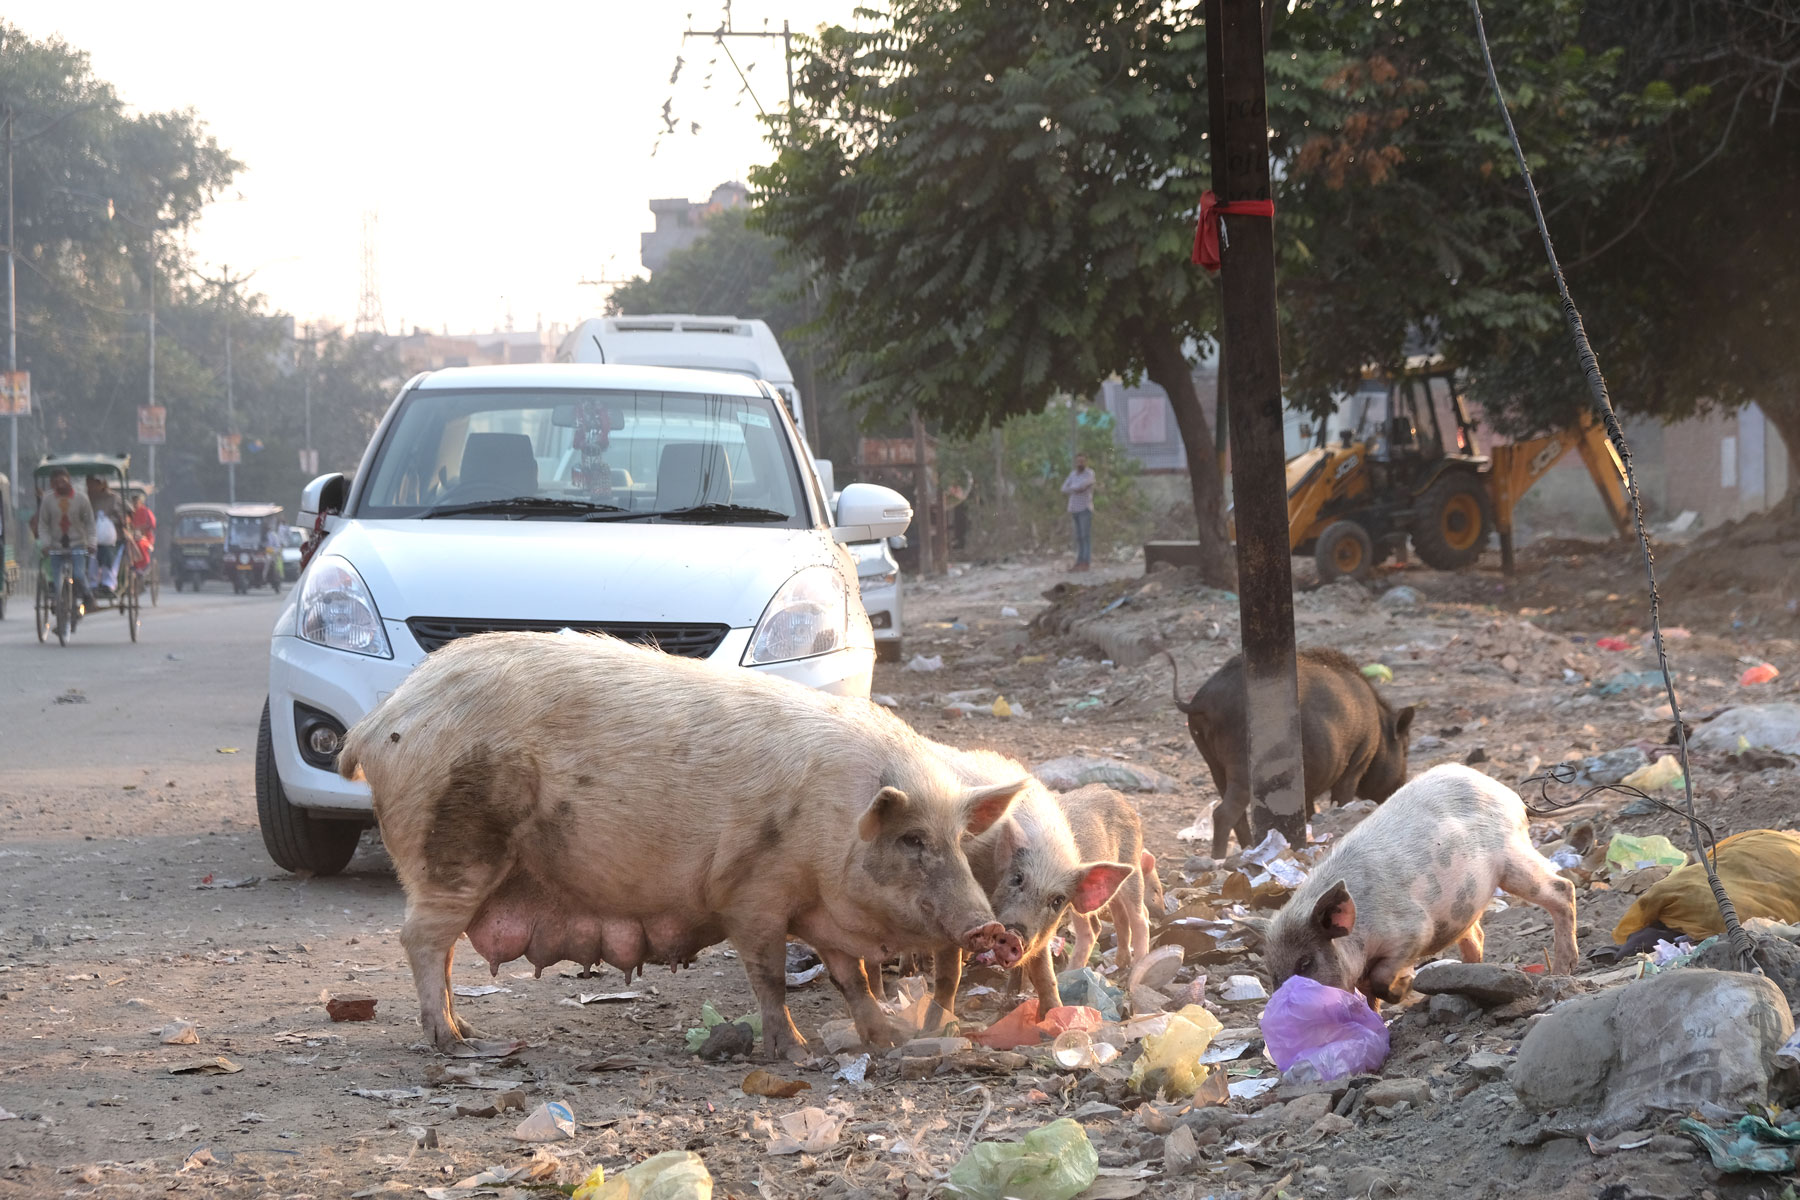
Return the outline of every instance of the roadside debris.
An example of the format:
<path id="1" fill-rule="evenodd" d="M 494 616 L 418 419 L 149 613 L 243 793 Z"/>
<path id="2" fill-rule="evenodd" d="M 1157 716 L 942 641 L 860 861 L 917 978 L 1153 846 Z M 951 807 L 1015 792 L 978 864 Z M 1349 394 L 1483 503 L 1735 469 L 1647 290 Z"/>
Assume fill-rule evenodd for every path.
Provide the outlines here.
<path id="1" fill-rule="evenodd" d="M 209 1075 L 232 1074 L 240 1072 L 244 1069 L 223 1056 L 212 1057 L 172 1066 L 168 1069 L 168 1074 L 198 1074 Z"/>
<path id="2" fill-rule="evenodd" d="M 1166 793 L 1178 790 L 1179 785 L 1175 779 L 1152 768 L 1133 765 L 1124 762 L 1087 756 L 1066 756 L 1039 763 L 1031 771 L 1046 787 L 1059 792 L 1070 791 L 1092 784 L 1100 784 L 1124 792 Z"/>
<path id="3" fill-rule="evenodd" d="M 1298 974 L 1285 981 L 1272 996 L 1259 1021 L 1271 1061 L 1290 1078 L 1329 1081 L 1349 1075 L 1376 1072 L 1389 1054 L 1389 1032 L 1384 1022 L 1360 995 L 1325 985 Z"/>
<path id="4" fill-rule="evenodd" d="M 1795 1170 L 1800 1152 L 1800 1121 L 1778 1126 L 1760 1116 L 1749 1113 L 1724 1130 L 1715 1129 L 1699 1121 L 1687 1117 L 1678 1123 L 1677 1128 L 1695 1139 L 1708 1151 L 1714 1165 L 1724 1171 L 1739 1173 L 1781 1173 Z"/>
<path id="5" fill-rule="evenodd" d="M 1741 686 L 1753 686 L 1769 682 L 1778 677 L 1780 673 L 1778 669 L 1768 662 L 1762 662 L 1747 669 L 1740 675 L 1739 682 Z"/>
<path id="6" fill-rule="evenodd" d="M 327 1013 L 333 1022 L 374 1021 L 377 998 L 366 994 L 327 995 L 323 997 Z"/>
<path id="7" fill-rule="evenodd" d="M 741 1090 L 750 1095 L 784 1099 L 791 1098 L 812 1087 L 809 1081 L 783 1079 L 766 1070 L 759 1069 L 748 1073 L 741 1085 Z"/>
<path id="8" fill-rule="evenodd" d="M 1530 1111 L 1590 1110 L 1592 1132 L 1601 1135 L 1642 1126 L 1664 1111 L 1736 1109 L 1767 1102 L 1774 1055 L 1795 1030 L 1788 1004 L 1777 985 L 1764 977 L 1689 967 L 1663 973 L 1562 1004 L 1539 1019 L 1522 1043 L 1508 1077 L 1519 1099 Z"/>
<path id="9" fill-rule="evenodd" d="M 928 657 L 918 653 L 905 666 L 905 670 L 915 672 L 933 672 L 943 669 L 944 662 L 941 656 L 932 656 Z"/>
<path id="10" fill-rule="evenodd" d="M 1605 859 L 1606 863 L 1618 871 L 1629 872 L 1651 866 L 1681 867 L 1687 863 L 1687 855 L 1662 834 L 1637 837 L 1618 833 L 1610 841 Z"/>
<path id="11" fill-rule="evenodd" d="M 758 1125 L 768 1136 L 767 1152 L 772 1156 L 800 1153 L 817 1154 L 838 1144 L 845 1121 L 844 1115 L 815 1107 L 807 1107 L 778 1117 L 773 1123 L 758 1117 Z"/>
<path id="12" fill-rule="evenodd" d="M 164 1027 L 159 1034 L 161 1044 L 174 1045 L 195 1045 L 199 1043 L 197 1028 L 193 1022 L 178 1020 Z"/>
<path id="13" fill-rule="evenodd" d="M 1098 1177 L 1099 1158 L 1084 1129 L 1075 1121 L 1064 1117 L 1025 1135 L 1019 1143 L 981 1142 L 972 1147 L 950 1170 L 945 1190 L 968 1200 L 1069 1200 L 1090 1188 Z"/>
<path id="14" fill-rule="evenodd" d="M 1723 754 L 1750 748 L 1773 750 L 1786 754 L 1800 754 L 1800 702 L 1775 703 L 1734 706 L 1698 725 L 1689 741 L 1690 750 Z"/>
<path id="15" fill-rule="evenodd" d="M 1629 774 L 1621 781 L 1625 786 L 1637 788 L 1644 791 L 1651 791 L 1681 786 L 1683 775 L 1679 759 L 1674 755 L 1667 755 Z"/>
<path id="16" fill-rule="evenodd" d="M 607 1179 L 603 1167 L 597 1166 L 575 1187 L 572 1200 L 710 1200 L 713 1190 L 713 1179 L 699 1155 L 691 1151 L 670 1150 L 657 1154 Z"/>
<path id="17" fill-rule="evenodd" d="M 1206 1082 L 1210 1071 L 1200 1060 L 1222 1027 L 1219 1020 L 1200 1006 L 1191 1005 L 1169 1016 L 1166 1031 L 1143 1038 L 1143 1052 L 1134 1065 L 1127 1082 L 1131 1088 L 1146 1098 L 1162 1097 L 1171 1101 L 1189 1098 Z"/>
<path id="18" fill-rule="evenodd" d="M 568 1106 L 560 1102 L 547 1102 L 542 1104 L 520 1123 L 513 1135 L 518 1140 L 529 1142 L 546 1142 L 570 1139 L 576 1135 L 576 1123 L 572 1112 Z"/>
<path id="19" fill-rule="evenodd" d="M 761 1012 L 748 1013 L 733 1022 L 727 1022 L 709 1000 L 702 1004 L 700 1025 L 686 1030 L 685 1043 L 688 1052 L 698 1054 L 710 1060 L 726 1057 L 734 1053 L 751 1053 L 755 1039 L 761 1036 Z M 718 1031 L 720 1026 L 732 1026 L 722 1033 Z M 735 1049 L 747 1040 L 749 1044 Z"/>
<path id="20" fill-rule="evenodd" d="M 1765 829 L 1744 831 L 1718 841 L 1715 851 L 1715 869 L 1741 920 L 1760 917 L 1786 923 L 1800 922 L 1800 833 Z M 1676 930 L 1697 939 L 1724 932 L 1723 922 L 1702 865 L 1697 863 L 1680 867 L 1645 891 L 1623 916 L 1613 930 L 1613 941 L 1621 945 L 1637 931 L 1654 925 Z"/>

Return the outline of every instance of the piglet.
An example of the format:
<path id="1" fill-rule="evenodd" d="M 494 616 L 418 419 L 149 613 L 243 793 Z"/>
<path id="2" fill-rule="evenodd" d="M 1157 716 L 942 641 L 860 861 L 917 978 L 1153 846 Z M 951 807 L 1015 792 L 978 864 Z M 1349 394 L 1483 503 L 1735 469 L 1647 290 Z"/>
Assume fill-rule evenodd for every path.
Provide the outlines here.
<path id="1" fill-rule="evenodd" d="M 1397 1002 L 1409 992 L 1417 963 L 1454 943 L 1465 962 L 1481 962 L 1484 938 L 1480 920 L 1496 887 L 1546 910 L 1554 923 L 1551 970 L 1566 975 L 1577 965 L 1574 889 L 1534 847 L 1529 837 L 1527 811 L 1517 793 L 1468 767 L 1446 764 L 1434 768 L 1397 790 L 1381 807 L 1350 831 L 1293 895 L 1267 928 L 1266 962 L 1276 985 L 1297 974 L 1340 989 L 1361 991 L 1373 1001 Z"/>
<path id="2" fill-rule="evenodd" d="M 1122 971 L 1150 951 L 1149 911 L 1162 912 L 1163 894 L 1153 855 L 1143 848 L 1140 817 L 1123 793 L 1094 783 L 1057 796 L 1079 849 L 1085 858 L 1117 860 L 1138 865 L 1138 869 L 1126 877 L 1111 898 L 1107 910 L 1117 941 L 1117 965 Z M 1071 912 L 1073 934 L 1068 962 L 1072 968 L 1086 965 L 1098 936 L 1100 921 L 1098 912 Z"/>

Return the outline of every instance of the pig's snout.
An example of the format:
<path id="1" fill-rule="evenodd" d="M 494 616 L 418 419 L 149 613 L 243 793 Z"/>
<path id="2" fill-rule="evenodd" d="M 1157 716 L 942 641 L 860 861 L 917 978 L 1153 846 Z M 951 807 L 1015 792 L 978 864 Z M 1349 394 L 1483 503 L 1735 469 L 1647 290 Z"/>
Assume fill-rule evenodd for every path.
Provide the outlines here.
<path id="1" fill-rule="evenodd" d="M 1024 943 L 1017 933 L 994 921 L 975 928 L 963 934 L 960 940 L 964 948 L 974 955 L 991 951 L 995 961 L 1003 968 L 1011 968 L 1023 957 Z"/>

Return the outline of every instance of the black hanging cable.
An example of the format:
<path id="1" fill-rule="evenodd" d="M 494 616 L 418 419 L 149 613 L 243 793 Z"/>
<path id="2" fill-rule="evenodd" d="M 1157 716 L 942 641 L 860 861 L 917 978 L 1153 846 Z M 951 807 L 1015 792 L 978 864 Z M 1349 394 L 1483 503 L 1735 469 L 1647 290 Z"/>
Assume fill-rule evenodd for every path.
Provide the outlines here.
<path id="1" fill-rule="evenodd" d="M 1651 633 L 1673 720 L 1678 757 L 1682 767 L 1685 817 L 1700 865 L 1704 869 L 1730 941 L 1744 970 L 1760 973 L 1754 958 L 1754 946 L 1742 927 L 1731 900 L 1719 878 L 1695 809 L 1686 732 L 1681 716 L 1660 624 L 1660 599 L 1655 575 L 1653 555 L 1644 522 L 1640 497 L 1629 448 L 1608 393 L 1607 387 L 1556 254 L 1534 183 L 1495 70 L 1478 0 L 1469 0 L 1488 78 L 1511 142 L 1581 366 L 1591 392 L 1593 405 L 1619 458 L 1623 471 L 1648 583 Z"/>

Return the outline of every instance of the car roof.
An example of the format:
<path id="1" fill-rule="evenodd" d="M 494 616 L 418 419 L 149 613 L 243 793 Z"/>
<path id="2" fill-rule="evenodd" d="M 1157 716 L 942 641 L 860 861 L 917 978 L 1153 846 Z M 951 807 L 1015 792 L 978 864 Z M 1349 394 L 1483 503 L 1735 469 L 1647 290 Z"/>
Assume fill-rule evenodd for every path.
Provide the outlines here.
<path id="1" fill-rule="evenodd" d="M 485 388 L 580 389 L 635 390 L 757 397 L 764 395 L 756 381 L 740 375 L 716 371 L 631 365 L 556 363 L 443 368 L 420 376 L 413 385 L 420 390 Z"/>

